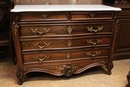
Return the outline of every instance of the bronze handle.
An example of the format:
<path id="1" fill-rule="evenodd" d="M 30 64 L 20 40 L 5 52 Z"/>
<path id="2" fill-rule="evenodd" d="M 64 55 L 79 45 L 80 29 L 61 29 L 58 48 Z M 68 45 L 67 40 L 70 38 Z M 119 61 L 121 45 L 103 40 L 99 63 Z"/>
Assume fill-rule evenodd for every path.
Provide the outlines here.
<path id="1" fill-rule="evenodd" d="M 52 56 L 48 55 L 50 56 L 43 55 L 43 57 L 41 58 L 38 56 L 32 56 L 32 58 L 36 60 L 40 63 L 41 63 Z"/>
<path id="2" fill-rule="evenodd" d="M 42 18 L 45 19 L 47 18 L 47 15 L 42 15 Z"/>
<path id="3" fill-rule="evenodd" d="M 87 40 L 87 44 L 88 43 L 95 46 L 96 45 L 102 42 L 102 40 L 98 39 L 97 38 L 97 42 L 93 42 L 92 39 L 88 39 L 90 40 Z"/>
<path id="4" fill-rule="evenodd" d="M 42 44 L 41 46 L 39 42 L 34 43 L 33 41 L 32 44 L 32 45 L 36 47 L 40 47 L 38 48 L 42 49 L 49 46 L 51 43 L 52 42 L 46 43 L 48 42 L 43 42 L 43 46 Z"/>
<path id="5" fill-rule="evenodd" d="M 85 52 L 86 55 L 91 57 L 94 58 L 102 53 L 100 52 L 102 51 L 95 51 L 95 54 L 92 54 L 91 50 L 90 52 Z"/>
<path id="6" fill-rule="evenodd" d="M 39 28 L 34 28 L 36 29 L 31 28 L 32 33 L 39 34 L 37 35 L 42 35 L 47 33 L 52 29 L 48 28 L 43 28 L 42 32 L 41 30 L 40 32 Z"/>
<path id="7" fill-rule="evenodd" d="M 97 29 L 93 29 L 92 25 L 91 27 L 85 27 L 89 30 L 88 31 L 96 33 L 99 31 L 103 30 L 104 27 L 102 26 L 97 26 Z"/>

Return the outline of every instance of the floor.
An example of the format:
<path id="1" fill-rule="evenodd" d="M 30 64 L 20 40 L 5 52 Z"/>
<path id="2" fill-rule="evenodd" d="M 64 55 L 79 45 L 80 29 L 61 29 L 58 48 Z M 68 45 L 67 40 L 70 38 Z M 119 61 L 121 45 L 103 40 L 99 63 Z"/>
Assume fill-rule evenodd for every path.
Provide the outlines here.
<path id="1" fill-rule="evenodd" d="M 118 60 L 113 62 L 114 64 L 114 68 L 112 69 L 112 73 L 111 75 L 107 75 L 105 71 L 100 67 L 95 67 L 88 70 L 78 75 L 75 75 L 71 77 L 58 77 L 50 75 L 43 73 L 45 74 L 37 73 L 30 73 L 28 76 L 28 77 L 27 81 L 22 84 L 23 85 L 18 85 L 17 83 L 17 79 L 15 75 L 16 71 L 16 67 L 9 58 L 8 59 L 4 61 L 0 61 L 0 87 L 125 87 L 125 86 L 127 83 L 126 74 L 127 76 L 129 69 L 130 71 L 130 59 L 122 60 Z"/>

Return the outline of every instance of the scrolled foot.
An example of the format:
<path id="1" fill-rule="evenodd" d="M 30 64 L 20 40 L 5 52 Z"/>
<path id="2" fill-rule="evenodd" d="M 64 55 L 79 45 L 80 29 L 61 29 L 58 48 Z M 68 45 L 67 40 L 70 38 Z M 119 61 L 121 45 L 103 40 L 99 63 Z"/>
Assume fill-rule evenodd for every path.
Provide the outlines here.
<path id="1" fill-rule="evenodd" d="M 124 87 L 130 87 L 130 84 L 128 84 Z"/>
<path id="2" fill-rule="evenodd" d="M 113 73 L 110 71 L 106 74 L 111 75 Z"/>
<path id="3" fill-rule="evenodd" d="M 111 61 L 112 62 L 108 63 L 107 67 L 106 65 L 107 70 L 107 74 L 110 75 L 113 73 L 111 71 L 113 67 L 113 62 Z"/>
<path id="4" fill-rule="evenodd" d="M 18 80 L 18 84 L 21 85 L 24 83 L 20 81 L 19 82 Z"/>

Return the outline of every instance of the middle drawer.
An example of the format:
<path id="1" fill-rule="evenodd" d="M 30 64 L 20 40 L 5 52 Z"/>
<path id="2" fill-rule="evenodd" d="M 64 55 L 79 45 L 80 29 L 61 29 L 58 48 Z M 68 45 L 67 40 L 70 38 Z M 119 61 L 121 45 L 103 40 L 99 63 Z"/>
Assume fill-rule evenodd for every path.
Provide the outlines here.
<path id="1" fill-rule="evenodd" d="M 37 63 L 42 63 L 52 61 L 63 61 L 61 62 L 66 61 L 70 61 L 80 59 L 96 59 L 94 58 L 98 59 L 102 58 L 106 59 L 107 57 L 108 59 L 109 53 L 110 48 L 109 47 L 106 47 L 102 48 L 92 48 L 82 49 L 68 50 L 50 51 L 34 52 L 29 52 L 23 53 L 23 59 L 24 57 L 23 62 L 26 63 L 30 63 L 30 62 L 34 63 L 32 62 Z"/>
<path id="2" fill-rule="evenodd" d="M 112 34 L 113 28 L 113 23 L 108 23 L 110 22 L 105 23 L 105 22 L 103 23 L 88 23 L 90 24 L 86 23 L 76 23 L 72 24 L 74 23 L 70 24 L 34 24 L 22 25 L 21 23 L 20 28 L 20 35 L 23 37 L 21 38 L 28 37 L 50 37 L 63 36 L 78 35 L 86 35 L 95 34 L 93 35 L 98 34 Z"/>
<path id="3" fill-rule="evenodd" d="M 75 37 L 69 37 L 53 38 L 43 38 L 27 39 L 21 39 L 21 43 L 22 47 L 21 45 L 23 51 L 29 51 L 44 50 L 51 50 L 62 49 L 66 49 L 79 48 L 90 47 L 105 46 L 110 46 L 112 37 L 111 36 L 111 35 L 105 35 L 100 36 L 91 36 Z"/>

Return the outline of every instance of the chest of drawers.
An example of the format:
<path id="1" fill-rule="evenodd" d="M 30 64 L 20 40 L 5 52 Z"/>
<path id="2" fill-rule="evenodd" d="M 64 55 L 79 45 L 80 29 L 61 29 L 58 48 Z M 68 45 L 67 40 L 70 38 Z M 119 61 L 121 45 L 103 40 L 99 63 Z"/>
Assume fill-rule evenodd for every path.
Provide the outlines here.
<path id="1" fill-rule="evenodd" d="M 80 10 L 76 10 L 72 9 L 68 10 L 62 9 L 61 11 L 57 10 L 51 10 L 56 8 L 56 6 L 51 8 L 47 11 L 43 8 L 43 10 L 39 11 L 38 10 L 34 11 L 17 11 L 17 5 L 12 11 L 13 14 L 12 31 L 13 38 L 16 52 L 17 56 L 17 70 L 18 84 L 22 84 L 24 80 L 26 74 L 32 72 L 42 72 L 51 74 L 57 76 L 70 76 L 74 74 L 78 74 L 92 67 L 99 66 L 105 66 L 108 74 L 111 74 L 111 70 L 113 66 L 112 59 L 112 55 L 116 36 L 117 28 L 116 14 L 120 9 L 115 10 L 107 11 L 102 10 L 96 11 L 92 10 L 92 11 L 85 8 L 87 10 L 83 11 L 81 10 L 85 10 L 79 6 Z M 109 7 L 112 8 L 114 7 Z"/>

